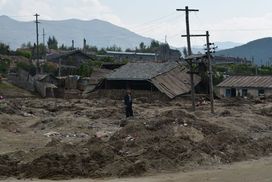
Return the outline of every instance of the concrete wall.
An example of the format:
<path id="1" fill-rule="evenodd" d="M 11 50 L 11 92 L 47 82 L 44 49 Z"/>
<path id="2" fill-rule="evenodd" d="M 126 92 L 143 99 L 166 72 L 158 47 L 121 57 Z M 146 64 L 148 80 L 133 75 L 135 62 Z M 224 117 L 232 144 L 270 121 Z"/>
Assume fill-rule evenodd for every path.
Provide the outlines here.
<path id="1" fill-rule="evenodd" d="M 34 80 L 34 78 L 27 72 L 23 70 L 19 70 L 18 73 L 12 73 L 8 75 L 8 81 L 13 84 L 21 88 L 25 89 L 29 91 L 35 91 Z"/>

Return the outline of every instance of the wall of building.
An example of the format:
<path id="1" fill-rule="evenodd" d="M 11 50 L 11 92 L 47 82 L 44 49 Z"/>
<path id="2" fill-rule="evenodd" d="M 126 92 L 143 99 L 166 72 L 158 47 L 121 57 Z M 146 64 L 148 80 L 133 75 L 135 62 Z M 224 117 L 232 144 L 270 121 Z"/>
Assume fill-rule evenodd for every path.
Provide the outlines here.
<path id="1" fill-rule="evenodd" d="M 120 62 L 126 62 L 124 61 L 135 62 L 139 61 L 148 62 L 157 61 L 157 56 L 148 55 L 144 55 L 130 54 L 111 54 L 109 53 L 108 55 L 114 58 L 115 61 Z"/>
<path id="2" fill-rule="evenodd" d="M 247 96 L 258 97 L 259 95 L 259 89 L 257 88 L 235 88 L 236 90 L 236 96 L 240 96 L 238 95 L 242 96 L 242 91 L 243 89 L 247 89 Z M 230 88 L 219 88 L 219 92 L 220 96 L 226 97 L 226 89 L 232 89 Z M 264 92 L 265 97 L 267 97 L 272 96 L 272 89 L 264 89 L 265 93 Z"/>

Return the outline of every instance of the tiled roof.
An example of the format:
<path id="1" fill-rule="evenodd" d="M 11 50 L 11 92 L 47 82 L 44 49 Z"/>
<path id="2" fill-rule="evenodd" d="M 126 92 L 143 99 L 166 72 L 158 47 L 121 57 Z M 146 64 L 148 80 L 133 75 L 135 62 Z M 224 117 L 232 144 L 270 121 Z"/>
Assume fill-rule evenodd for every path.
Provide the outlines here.
<path id="1" fill-rule="evenodd" d="M 139 63 L 129 63 L 123 66 L 116 70 L 111 74 L 106 77 L 107 80 L 148 80 L 163 73 L 170 71 L 172 69 L 173 69 L 179 65 L 178 63 L 174 62 L 167 62 L 163 63 L 153 62 L 143 62 Z"/>
<path id="2" fill-rule="evenodd" d="M 241 87 L 246 88 L 244 87 L 251 88 L 272 88 L 272 76 L 233 76 L 229 77 L 219 84 L 218 87 Z"/>

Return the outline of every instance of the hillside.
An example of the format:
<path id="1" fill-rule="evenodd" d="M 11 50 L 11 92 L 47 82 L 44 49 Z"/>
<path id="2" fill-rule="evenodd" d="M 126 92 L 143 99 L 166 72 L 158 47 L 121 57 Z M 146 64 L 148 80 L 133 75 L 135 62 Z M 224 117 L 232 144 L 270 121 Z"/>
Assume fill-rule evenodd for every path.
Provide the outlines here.
<path id="1" fill-rule="evenodd" d="M 84 37 L 87 41 L 87 44 L 94 45 L 101 47 L 105 47 L 115 45 L 117 45 L 123 48 L 133 48 L 143 42 L 149 44 L 152 39 L 144 37 L 132 32 L 127 29 L 111 24 L 111 23 L 95 19 L 96 20 L 84 21 L 73 19 L 68 20 L 56 21 L 47 21 L 41 20 L 40 29 L 40 35 L 42 35 L 42 29 L 44 28 L 46 32 L 46 41 L 49 36 L 54 35 L 57 39 L 59 41 L 59 45 L 64 44 L 70 46 L 73 39 L 75 42 L 75 47 L 82 47 Z M 0 41 L 9 44 L 13 50 L 14 49 L 21 46 L 21 44 L 29 41 L 34 42 L 35 40 L 35 25 L 33 21 L 27 22 L 23 22 L 17 21 L 6 16 L 0 16 L 0 23 L 1 27 L 0 32 Z M 42 43 L 42 36 L 40 36 L 40 40 Z"/>
<path id="2" fill-rule="evenodd" d="M 224 56 L 228 56 L 246 58 L 252 61 L 252 58 L 254 58 L 254 62 L 259 65 L 270 63 L 271 65 L 272 61 L 272 38 L 270 37 L 266 38 L 264 38 L 252 41 L 244 45 L 220 51 L 217 52 L 217 55 Z"/>

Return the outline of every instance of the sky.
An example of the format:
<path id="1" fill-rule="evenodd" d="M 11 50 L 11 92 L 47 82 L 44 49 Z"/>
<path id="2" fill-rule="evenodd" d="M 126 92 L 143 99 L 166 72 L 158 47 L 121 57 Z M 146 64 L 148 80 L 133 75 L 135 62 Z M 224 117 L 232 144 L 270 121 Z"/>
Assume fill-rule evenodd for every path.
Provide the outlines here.
<path id="1" fill-rule="evenodd" d="M 73 18 L 84 20 L 101 19 L 123 27 L 144 36 L 153 38 L 160 41 L 166 41 L 173 46 L 180 47 L 186 45 L 186 38 L 181 38 L 181 34 L 185 34 L 185 13 L 176 11 L 177 8 L 183 8 L 187 6 L 194 9 L 199 9 L 199 12 L 190 12 L 190 25 L 192 34 L 204 34 L 206 30 L 210 31 L 212 42 L 222 42 L 229 41 L 241 43 L 245 43 L 255 39 L 272 36 L 272 0 L 176 0 L 0 0 L 0 15 L 7 15 L 14 19 L 24 21 L 33 21 L 35 13 L 41 14 L 40 19 L 53 20 L 60 20 Z M 192 45 L 203 45 L 205 42 L 205 38 L 192 38 Z"/>

